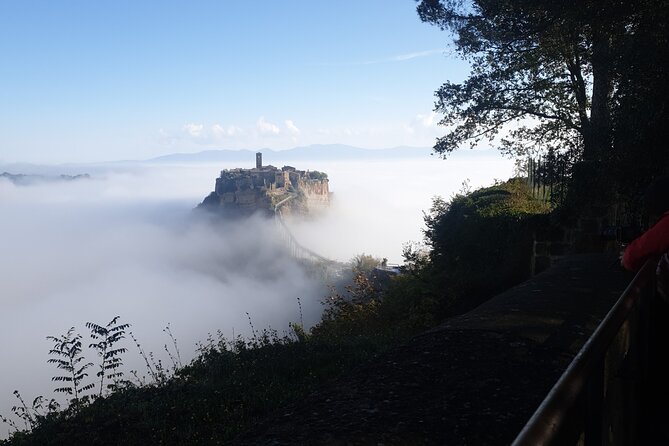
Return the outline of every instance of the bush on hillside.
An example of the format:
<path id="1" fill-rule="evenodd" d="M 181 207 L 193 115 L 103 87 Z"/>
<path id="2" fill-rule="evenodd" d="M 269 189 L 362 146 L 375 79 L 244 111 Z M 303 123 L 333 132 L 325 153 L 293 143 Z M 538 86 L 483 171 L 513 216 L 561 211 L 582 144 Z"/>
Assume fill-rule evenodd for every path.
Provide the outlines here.
<path id="1" fill-rule="evenodd" d="M 432 282 L 451 296 L 457 296 L 449 312 L 457 312 L 469 309 L 491 296 L 529 277 L 533 238 L 533 233 L 539 225 L 546 224 L 550 205 L 533 197 L 524 179 L 517 178 L 466 194 L 455 195 L 449 203 L 437 197 L 425 219 L 426 225 L 425 238 L 431 249 L 428 266 Z"/>
<path id="2" fill-rule="evenodd" d="M 293 332 L 282 336 L 275 331 L 253 331 L 253 339 L 210 339 L 200 350 L 199 356 L 185 367 L 173 359 L 174 369 L 169 376 L 151 368 L 152 355 L 145 355 L 136 341 L 154 381 L 131 383 L 114 387 L 112 392 L 62 410 L 54 409 L 33 417 L 32 431 L 17 431 L 7 440 L 0 440 L 0 445 L 100 444 L 220 444 L 234 437 L 283 405 L 297 400 L 327 380 L 348 372 L 374 355 L 414 334 L 436 325 L 449 315 L 469 309 L 507 287 L 519 282 L 528 276 L 533 232 L 547 218 L 548 204 L 534 199 L 523 180 L 515 179 L 494 186 L 456 195 L 448 202 L 437 198 L 426 218 L 425 236 L 429 251 L 413 246 L 405 247 L 403 274 L 392 278 L 379 290 L 370 267 L 379 261 L 363 254 L 356 258 L 352 284 L 342 290 L 333 290 L 320 323 L 307 332 L 298 324 L 291 324 Z M 95 326 L 96 333 L 115 324 L 114 320 L 107 326 Z M 172 338 L 177 356 L 176 340 Z"/>

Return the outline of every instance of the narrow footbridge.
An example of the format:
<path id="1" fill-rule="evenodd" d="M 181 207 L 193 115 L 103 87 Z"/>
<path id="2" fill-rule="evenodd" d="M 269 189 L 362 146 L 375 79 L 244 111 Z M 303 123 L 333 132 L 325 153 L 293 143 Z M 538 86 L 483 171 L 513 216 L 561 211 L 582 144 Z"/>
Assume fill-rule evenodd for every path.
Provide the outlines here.
<path id="1" fill-rule="evenodd" d="M 291 256 L 295 259 L 308 262 L 319 267 L 328 278 L 333 278 L 340 277 L 344 270 L 349 267 L 344 263 L 329 259 L 302 245 L 296 238 L 284 220 L 282 213 L 282 206 L 297 196 L 291 195 L 277 203 L 274 207 L 274 216 L 277 228 L 282 239 L 288 248 Z"/>
<path id="2" fill-rule="evenodd" d="M 295 404 L 285 408 L 233 443 L 239 445 L 262 444 L 285 445 L 311 444 L 466 445 L 667 445 L 669 437 L 663 437 L 662 430 L 669 428 L 669 389 L 664 357 L 669 353 L 669 311 L 655 293 L 655 271 L 651 263 L 635 276 L 621 270 L 614 255 L 588 254 L 566 257 L 550 269 L 493 298 L 468 313 L 446 320 L 443 324 L 391 350 Z"/>

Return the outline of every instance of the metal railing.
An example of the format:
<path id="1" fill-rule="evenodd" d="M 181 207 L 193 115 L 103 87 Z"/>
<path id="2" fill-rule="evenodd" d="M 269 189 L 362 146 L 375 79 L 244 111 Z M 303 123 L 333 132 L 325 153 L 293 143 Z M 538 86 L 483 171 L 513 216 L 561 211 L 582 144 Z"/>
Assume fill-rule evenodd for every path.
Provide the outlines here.
<path id="1" fill-rule="evenodd" d="M 527 173 L 527 183 L 530 188 L 533 197 L 547 202 L 549 201 L 556 205 L 562 205 L 566 197 L 566 189 L 570 170 L 568 160 L 550 154 L 546 156 L 537 158 L 528 158 L 525 168 Z"/>
<path id="2" fill-rule="evenodd" d="M 650 332 L 651 328 L 651 307 L 655 290 L 655 262 L 647 261 L 584 345 L 513 442 L 513 446 L 562 445 L 629 445 L 640 444 L 641 433 L 642 395 L 648 374 Z"/>

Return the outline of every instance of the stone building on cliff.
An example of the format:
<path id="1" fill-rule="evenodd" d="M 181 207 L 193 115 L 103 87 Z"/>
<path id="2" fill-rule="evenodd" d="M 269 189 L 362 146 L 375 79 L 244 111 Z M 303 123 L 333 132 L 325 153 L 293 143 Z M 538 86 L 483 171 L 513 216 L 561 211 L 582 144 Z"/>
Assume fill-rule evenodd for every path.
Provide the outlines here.
<path id="1" fill-rule="evenodd" d="M 222 170 L 216 181 L 214 191 L 209 194 L 198 207 L 226 215 L 235 216 L 247 216 L 258 212 L 270 215 L 279 212 L 284 215 L 289 214 L 308 214 L 328 206 L 330 201 L 329 182 L 326 174 L 318 171 L 301 171 L 289 166 L 285 166 L 280 169 L 270 165 L 262 166 L 262 155 L 259 151 L 256 155 L 256 168 L 246 169 L 239 168 Z"/>

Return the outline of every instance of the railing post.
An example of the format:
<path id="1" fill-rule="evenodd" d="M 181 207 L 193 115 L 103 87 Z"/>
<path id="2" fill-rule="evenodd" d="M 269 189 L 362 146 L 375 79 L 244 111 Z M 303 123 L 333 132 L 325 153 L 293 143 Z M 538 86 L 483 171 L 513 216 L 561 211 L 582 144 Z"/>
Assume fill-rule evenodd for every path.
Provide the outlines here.
<path id="1" fill-rule="evenodd" d="M 561 445 L 572 444 L 591 445 L 644 444 L 638 424 L 644 417 L 642 402 L 638 396 L 654 397 L 648 391 L 648 362 L 657 358 L 648 355 L 658 353 L 656 344 L 661 339 L 650 330 L 665 328 L 648 322 L 649 318 L 656 316 L 649 310 L 655 287 L 655 265 L 652 260 L 645 264 L 581 349 L 516 438 L 512 446 Z M 653 343 L 654 350 L 648 350 L 648 343 Z M 656 369 L 657 363 L 651 366 Z"/>
<path id="2" fill-rule="evenodd" d="M 652 286 L 643 290 L 643 299 L 644 303 L 640 336 L 641 340 L 639 348 L 639 367 L 640 383 L 639 394 L 641 402 L 639 409 L 641 423 L 637 426 L 640 432 L 638 436 L 639 444 L 648 444 L 654 440 L 651 433 L 655 427 L 648 424 L 658 420 L 651 420 L 652 410 L 653 405 L 657 402 L 654 387 L 667 380 L 666 372 L 667 368 L 663 364 L 664 360 L 666 341 L 665 336 L 667 335 L 666 322 L 661 323 L 659 319 L 667 316 L 666 305 L 658 300 L 656 289 L 656 277 L 654 273 Z"/>
<path id="3" fill-rule="evenodd" d="M 599 358 L 587 383 L 586 404 L 585 441 L 585 446 L 599 446 L 603 444 L 603 416 L 605 389 L 605 362 L 604 358 Z"/>

